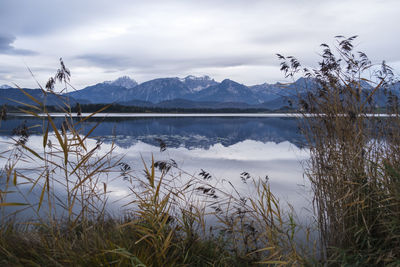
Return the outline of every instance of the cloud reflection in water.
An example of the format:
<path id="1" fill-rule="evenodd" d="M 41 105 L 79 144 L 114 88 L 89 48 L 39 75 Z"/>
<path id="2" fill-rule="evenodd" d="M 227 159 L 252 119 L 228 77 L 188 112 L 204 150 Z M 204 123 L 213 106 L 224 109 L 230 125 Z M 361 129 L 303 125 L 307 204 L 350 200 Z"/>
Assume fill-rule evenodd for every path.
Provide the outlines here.
<path id="1" fill-rule="evenodd" d="M 124 156 L 124 161 L 130 165 L 134 174 L 139 176 L 143 175 L 143 168 L 142 157 L 146 163 L 150 164 L 152 154 L 156 160 L 175 160 L 179 168 L 188 174 L 181 175 L 182 179 L 190 175 L 198 176 L 202 169 L 210 173 L 213 178 L 213 182 L 233 193 L 229 180 L 241 194 L 254 195 L 254 188 L 242 182 L 240 174 L 247 171 L 253 178 L 264 178 L 268 175 L 271 185 L 272 192 L 280 199 L 282 204 L 289 202 L 299 214 L 304 207 L 310 208 L 310 200 L 309 187 L 303 176 L 301 162 L 308 157 L 307 149 L 301 148 L 303 140 L 297 129 L 297 123 L 296 119 L 279 118 L 198 118 L 108 118 L 100 124 L 93 135 L 98 137 L 88 140 L 93 146 L 99 138 L 105 141 L 100 150 L 104 152 L 109 149 L 111 140 L 115 140 L 117 147 L 113 153 L 116 156 Z M 107 187 L 113 192 L 111 198 L 115 200 L 129 194 L 129 184 L 121 178 L 114 180 Z M 3 142 L 8 140 L 11 129 L 24 121 L 19 118 L 12 118 L 2 125 L 2 134 L 7 136 L 2 137 L 1 151 L 5 150 L 7 145 Z M 37 151 L 41 151 L 42 139 L 41 135 L 32 135 L 28 144 Z M 167 146 L 167 151 L 160 152 L 158 139 L 163 140 Z M 37 119 L 29 118 L 26 123 L 32 125 L 38 123 Z M 87 124 L 87 129 L 97 121 L 95 119 Z M 57 119 L 56 123 L 61 125 L 62 119 Z M 171 170 L 177 175 L 180 170 Z M 1 160 L 2 167 L 6 161 Z"/>

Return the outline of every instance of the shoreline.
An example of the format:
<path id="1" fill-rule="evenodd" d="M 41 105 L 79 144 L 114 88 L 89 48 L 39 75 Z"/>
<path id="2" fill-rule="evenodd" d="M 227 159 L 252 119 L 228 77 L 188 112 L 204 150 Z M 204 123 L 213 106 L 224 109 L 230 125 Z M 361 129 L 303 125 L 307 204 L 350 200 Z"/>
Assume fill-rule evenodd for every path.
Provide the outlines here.
<path id="1" fill-rule="evenodd" d="M 89 113 L 82 113 L 80 116 L 76 113 L 48 113 L 52 117 L 63 117 L 67 116 L 71 117 L 82 117 L 84 118 L 89 116 L 92 117 L 133 117 L 131 118 L 140 117 L 204 117 L 261 117 L 272 118 L 276 117 L 285 118 L 293 118 L 310 117 L 321 116 L 324 114 L 312 114 L 290 113 L 95 113 L 97 114 Z M 35 116 L 31 114 L 23 113 L 8 113 L 9 116 L 20 117 L 45 117 L 49 116 L 45 113 L 40 113 Z M 395 114 L 387 114 L 384 113 L 380 114 L 364 114 L 368 117 L 395 117 Z M 347 116 L 343 114 L 342 116 Z"/>

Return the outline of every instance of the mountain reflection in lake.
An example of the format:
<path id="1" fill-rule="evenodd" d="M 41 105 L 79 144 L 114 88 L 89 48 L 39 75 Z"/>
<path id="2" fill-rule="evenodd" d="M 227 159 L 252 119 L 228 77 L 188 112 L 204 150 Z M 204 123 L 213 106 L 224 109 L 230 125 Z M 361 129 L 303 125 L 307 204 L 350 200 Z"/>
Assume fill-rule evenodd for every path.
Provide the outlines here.
<path id="1" fill-rule="evenodd" d="M 251 188 L 242 182 L 240 175 L 244 171 L 249 173 L 253 178 L 262 178 L 269 177 L 272 191 L 280 198 L 282 203 L 290 202 L 299 214 L 302 208 L 310 206 L 309 199 L 304 198 L 307 194 L 308 186 L 300 186 L 305 184 L 302 173 L 301 161 L 308 157 L 308 153 L 303 147 L 304 140 L 298 130 L 298 121 L 293 118 L 221 117 L 203 117 L 115 118 L 94 118 L 88 121 L 81 133 L 89 131 L 97 122 L 102 121 L 91 135 L 92 143 L 99 139 L 105 142 L 101 149 L 105 152 L 113 139 L 117 147 L 113 155 L 124 155 L 124 162 L 128 163 L 139 174 L 143 169 L 142 157 L 146 162 L 151 162 L 151 156 L 154 155 L 155 160 L 175 160 L 179 167 L 187 173 L 197 176 L 202 169 L 210 173 L 215 180 L 229 190 L 229 185 L 225 182 L 230 181 L 240 192 L 251 193 Z M 10 117 L 7 121 L 3 121 L 0 128 L 2 137 L 1 152 L 8 148 L 5 143 L 12 134 L 12 130 L 24 122 L 28 127 L 42 124 L 41 119 L 30 117 Z M 114 197 L 120 197 L 129 193 L 128 185 L 125 180 L 121 179 L 111 182 L 110 187 L 114 193 Z M 32 128 L 29 145 L 42 151 L 42 143 L 40 128 Z M 160 139 L 166 144 L 166 151 L 160 152 Z M 63 118 L 55 118 L 56 124 L 61 125 Z M 0 163 L 4 166 L 4 158 Z"/>
<path id="2" fill-rule="evenodd" d="M 127 148 L 140 141 L 148 144 L 159 145 L 158 139 L 164 140 L 168 147 L 178 147 L 183 146 L 187 148 L 200 148 L 207 149 L 211 146 L 219 143 L 225 146 L 229 146 L 245 140 L 251 140 L 264 142 L 272 142 L 279 143 L 284 141 L 288 141 L 297 146 L 302 147 L 304 140 L 298 130 L 296 118 L 234 117 L 169 117 L 131 118 L 107 117 L 105 118 L 92 118 L 86 125 L 83 133 L 89 131 L 97 122 L 101 122 L 90 136 L 110 140 L 116 137 L 115 141 L 119 146 Z M 12 117 L 1 125 L 0 130 L 0 135 L 11 135 L 13 130 L 20 125 L 25 122 L 27 126 L 42 125 L 42 119 L 31 117 Z M 62 118 L 55 118 L 55 123 L 60 127 L 63 120 Z M 32 128 L 32 133 L 40 134 L 40 128 Z"/>

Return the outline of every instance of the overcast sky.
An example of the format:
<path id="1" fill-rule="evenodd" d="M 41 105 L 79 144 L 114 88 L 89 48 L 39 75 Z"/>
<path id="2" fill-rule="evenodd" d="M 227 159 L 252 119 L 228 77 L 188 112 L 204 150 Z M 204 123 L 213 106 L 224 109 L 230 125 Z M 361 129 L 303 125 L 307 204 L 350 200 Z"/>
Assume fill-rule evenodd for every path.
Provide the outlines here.
<path id="1" fill-rule="evenodd" d="M 385 60 L 398 71 L 400 66 L 400 35 L 399 24 L 400 0 L 341 0 L 336 1 L 292 0 L 271 1 L 239 0 L 164 1 L 100 0 L 87 1 L 79 0 L 0 0 L 0 85 L 15 83 L 24 87 L 35 87 L 35 83 L 27 69 L 31 69 L 38 81 L 44 84 L 49 76 L 53 75 L 58 67 L 58 60 L 61 56 L 72 73 L 72 84 L 78 88 L 127 75 L 139 82 L 161 77 L 184 77 L 188 75 L 208 75 L 218 81 L 228 78 L 249 85 L 282 81 L 283 77 L 275 54 L 295 55 L 303 64 L 311 66 L 317 63 L 320 43 L 334 44 L 335 35 L 359 36 L 355 42 L 357 49 L 366 52 L 374 63 Z"/>

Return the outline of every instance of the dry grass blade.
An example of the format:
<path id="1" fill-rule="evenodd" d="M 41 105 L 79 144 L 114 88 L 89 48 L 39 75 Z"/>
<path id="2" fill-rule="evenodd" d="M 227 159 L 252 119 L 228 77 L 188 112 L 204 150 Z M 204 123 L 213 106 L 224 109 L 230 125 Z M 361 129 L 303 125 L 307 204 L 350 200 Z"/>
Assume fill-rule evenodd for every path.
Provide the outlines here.
<path id="1" fill-rule="evenodd" d="M 47 126 L 43 134 L 43 148 L 46 148 L 47 143 L 48 139 L 49 127 L 49 122 L 47 122 Z"/>
<path id="2" fill-rule="evenodd" d="M 10 202 L 8 203 L 4 202 L 0 202 L 0 207 L 11 206 L 25 206 L 30 205 L 26 203 Z"/>
<path id="3" fill-rule="evenodd" d="M 17 186 L 17 173 L 15 169 L 14 172 L 14 177 L 13 182 L 14 186 Z"/>
<path id="4" fill-rule="evenodd" d="M 42 205 L 44 197 L 45 192 L 47 188 L 47 181 L 45 181 L 45 183 L 43 185 L 39 200 L 38 207 L 37 211 L 39 211 Z"/>
<path id="5" fill-rule="evenodd" d="M 92 150 L 82 157 L 81 161 L 80 161 L 70 173 L 70 175 L 76 174 L 74 173 L 78 170 L 79 170 L 80 167 L 84 164 L 91 159 L 92 156 L 96 149 L 97 148 L 93 148 Z"/>
<path id="6" fill-rule="evenodd" d="M 19 108 L 17 109 L 22 112 L 33 116 L 37 118 L 41 118 L 40 115 L 37 114 L 37 113 L 27 110 Z"/>
<path id="7" fill-rule="evenodd" d="M 64 161 L 65 165 L 68 159 L 68 152 L 67 143 L 64 143 L 64 142 L 54 122 L 49 113 L 47 113 L 47 117 L 49 122 L 52 127 L 52 129 L 56 135 L 57 141 L 58 139 L 59 144 L 63 151 L 64 155 Z"/>
<path id="8" fill-rule="evenodd" d="M 271 247 L 267 247 L 256 250 L 249 253 L 246 255 L 251 255 L 257 253 L 265 251 L 268 251 L 276 249 L 276 247 L 272 246 Z"/>
<path id="9" fill-rule="evenodd" d="M 109 108 L 112 104 L 108 104 L 97 111 L 92 113 L 84 118 L 82 118 L 78 123 L 77 121 L 76 125 L 81 123 L 89 119 L 95 115 L 102 112 L 103 111 Z"/>
<path id="10" fill-rule="evenodd" d="M 72 191 L 76 190 L 78 188 L 82 185 L 88 180 L 92 178 L 91 177 L 95 175 L 102 169 L 105 164 L 106 166 L 106 162 L 103 162 L 95 169 L 91 172 L 83 179 L 76 184 L 72 189 Z M 99 162 L 107 156 L 103 156 L 102 158 L 97 161 Z"/>
<path id="11" fill-rule="evenodd" d="M 44 160 L 42 156 L 41 156 L 36 152 L 35 151 L 24 144 L 20 143 L 21 146 L 32 154 L 36 157 L 43 161 Z"/>
<path id="12" fill-rule="evenodd" d="M 26 106 L 33 109 L 40 111 L 42 110 L 36 106 L 32 105 L 22 102 L 19 101 L 14 99 L 6 98 L 7 99 L 14 102 L 24 106 Z M 31 114 L 30 112 L 29 114 Z"/>
<path id="13" fill-rule="evenodd" d="M 382 79 L 379 84 L 375 86 L 375 87 L 370 93 L 365 100 L 361 105 L 360 110 L 364 110 L 364 108 L 368 103 L 371 98 L 375 95 L 378 89 L 380 89 L 385 80 L 383 79 Z"/>
<path id="14" fill-rule="evenodd" d="M 85 141 L 92 133 L 98 126 L 98 124 L 99 126 L 101 122 L 97 122 L 87 133 L 84 137 L 81 142 L 83 145 L 83 141 Z"/>
<path id="15" fill-rule="evenodd" d="M 27 68 L 29 72 L 30 73 L 32 78 L 34 79 L 36 83 L 39 87 L 44 95 L 47 95 L 47 92 L 43 89 L 42 85 L 38 82 L 30 68 L 27 66 Z"/>
<path id="16" fill-rule="evenodd" d="M 15 85 L 23 94 L 36 103 L 40 106 L 43 107 L 43 103 L 41 102 L 31 95 L 17 85 Z"/>
<path id="17" fill-rule="evenodd" d="M 149 170 L 145 162 L 144 161 L 143 157 L 141 155 L 142 162 L 144 166 L 145 170 L 146 177 L 149 181 L 151 187 L 154 188 L 155 184 L 155 173 L 154 162 L 154 158 L 152 155 L 152 160 L 151 173 Z"/>

